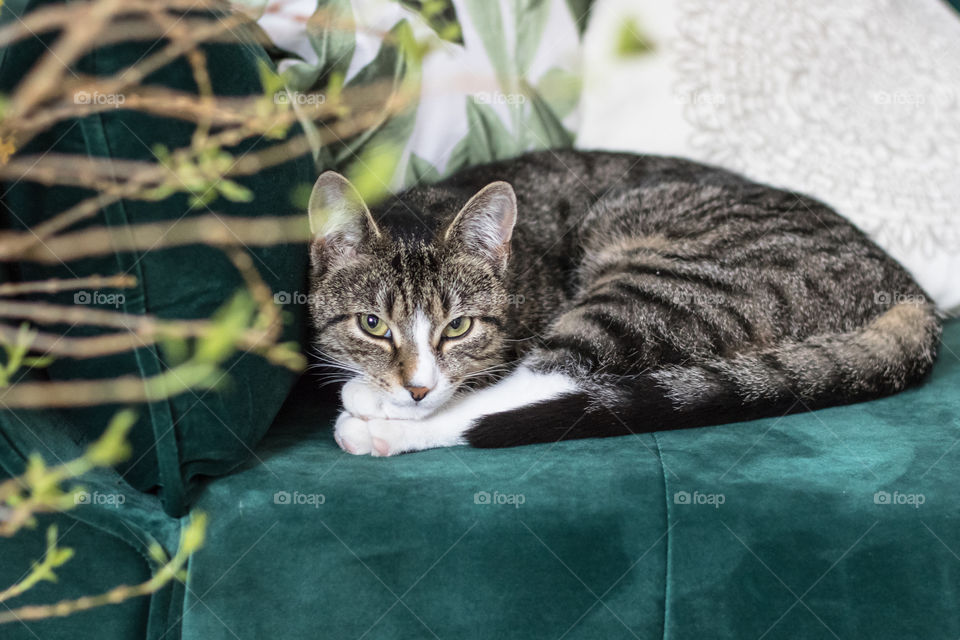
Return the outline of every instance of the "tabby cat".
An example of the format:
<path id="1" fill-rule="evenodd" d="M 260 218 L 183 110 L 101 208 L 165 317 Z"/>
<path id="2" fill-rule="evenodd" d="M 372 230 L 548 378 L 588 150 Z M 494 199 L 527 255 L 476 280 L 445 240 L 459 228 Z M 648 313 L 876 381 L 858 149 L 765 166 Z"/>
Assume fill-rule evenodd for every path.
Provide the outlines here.
<path id="1" fill-rule="evenodd" d="M 414 187 L 369 210 L 346 179 L 332 171 L 319 176 L 310 200 L 312 282 L 310 304 L 319 353 L 351 378 L 342 388 L 343 411 L 335 425 L 335 441 L 348 453 L 381 456 L 450 445 L 497 447 L 718 424 L 866 400 L 894 393 L 923 379 L 934 361 L 941 331 L 938 314 L 909 274 L 848 221 L 812 198 L 761 185 L 724 170 L 674 158 L 570 150 L 531 153 L 518 158 L 468 169 L 435 185 Z"/>

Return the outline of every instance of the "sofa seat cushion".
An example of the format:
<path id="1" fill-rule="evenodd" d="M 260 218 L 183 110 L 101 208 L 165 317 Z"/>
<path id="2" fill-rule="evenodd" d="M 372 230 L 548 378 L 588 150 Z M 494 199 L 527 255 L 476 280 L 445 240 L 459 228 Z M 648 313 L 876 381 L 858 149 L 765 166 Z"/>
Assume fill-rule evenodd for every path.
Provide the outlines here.
<path id="1" fill-rule="evenodd" d="M 943 353 L 928 383 L 891 398 L 810 413 L 709 428 L 497 450 L 442 449 L 384 459 L 351 456 L 338 450 L 328 429 L 334 413 L 309 379 L 301 382 L 251 464 L 239 472 L 210 482 L 198 502 L 210 515 L 212 545 L 194 557 L 183 621 L 183 638 L 227 638 L 226 625 L 251 637 L 670 638 L 956 637 L 960 631 L 960 512 L 955 501 L 960 472 L 960 323 L 947 324 Z"/>

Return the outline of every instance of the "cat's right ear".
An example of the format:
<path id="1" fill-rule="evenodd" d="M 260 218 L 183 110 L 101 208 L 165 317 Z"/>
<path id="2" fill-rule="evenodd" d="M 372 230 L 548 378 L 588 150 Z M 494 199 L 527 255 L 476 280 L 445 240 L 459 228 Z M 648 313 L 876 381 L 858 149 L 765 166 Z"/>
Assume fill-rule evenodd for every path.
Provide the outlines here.
<path id="1" fill-rule="evenodd" d="M 332 260 L 350 259 L 358 254 L 365 243 L 380 236 L 380 231 L 356 188 L 343 176 L 333 171 L 327 171 L 320 175 L 313 188 L 308 205 L 309 225 L 314 238 L 311 244 L 311 259 L 316 269 L 325 269 Z"/>
<path id="2" fill-rule="evenodd" d="M 445 240 L 458 242 L 468 250 L 484 257 L 492 262 L 500 269 L 505 268 L 510 251 L 510 242 L 517 215 L 517 203 L 514 190 L 508 182 L 498 181 L 485 186 L 467 202 L 449 225 L 444 235 Z"/>

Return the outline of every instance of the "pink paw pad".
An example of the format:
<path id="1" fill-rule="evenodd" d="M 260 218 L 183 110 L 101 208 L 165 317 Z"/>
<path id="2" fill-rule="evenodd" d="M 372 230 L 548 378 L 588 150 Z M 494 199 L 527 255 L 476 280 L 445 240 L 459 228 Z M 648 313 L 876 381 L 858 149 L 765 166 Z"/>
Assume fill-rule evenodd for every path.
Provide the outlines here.
<path id="1" fill-rule="evenodd" d="M 376 437 L 372 437 L 372 446 L 379 456 L 383 456 L 385 457 L 390 455 L 390 448 L 389 444 L 386 440 Z"/>

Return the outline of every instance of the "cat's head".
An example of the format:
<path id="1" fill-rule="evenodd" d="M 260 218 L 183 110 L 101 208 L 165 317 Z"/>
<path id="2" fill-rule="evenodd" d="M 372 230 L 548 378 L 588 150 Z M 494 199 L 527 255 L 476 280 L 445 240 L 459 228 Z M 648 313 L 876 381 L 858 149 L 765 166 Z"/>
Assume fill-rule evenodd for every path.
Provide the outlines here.
<path id="1" fill-rule="evenodd" d="M 460 385 L 502 362 L 505 348 L 506 294 L 505 276 L 509 257 L 509 244 L 516 217 L 516 199 L 511 185 L 499 181 L 486 186 L 430 234 L 393 233 L 378 224 L 354 187 L 340 174 L 328 171 L 319 177 L 308 204 L 313 241 L 311 245 L 311 288 L 310 305 L 319 351 L 380 392 L 382 402 L 428 413 L 446 402 Z"/>

